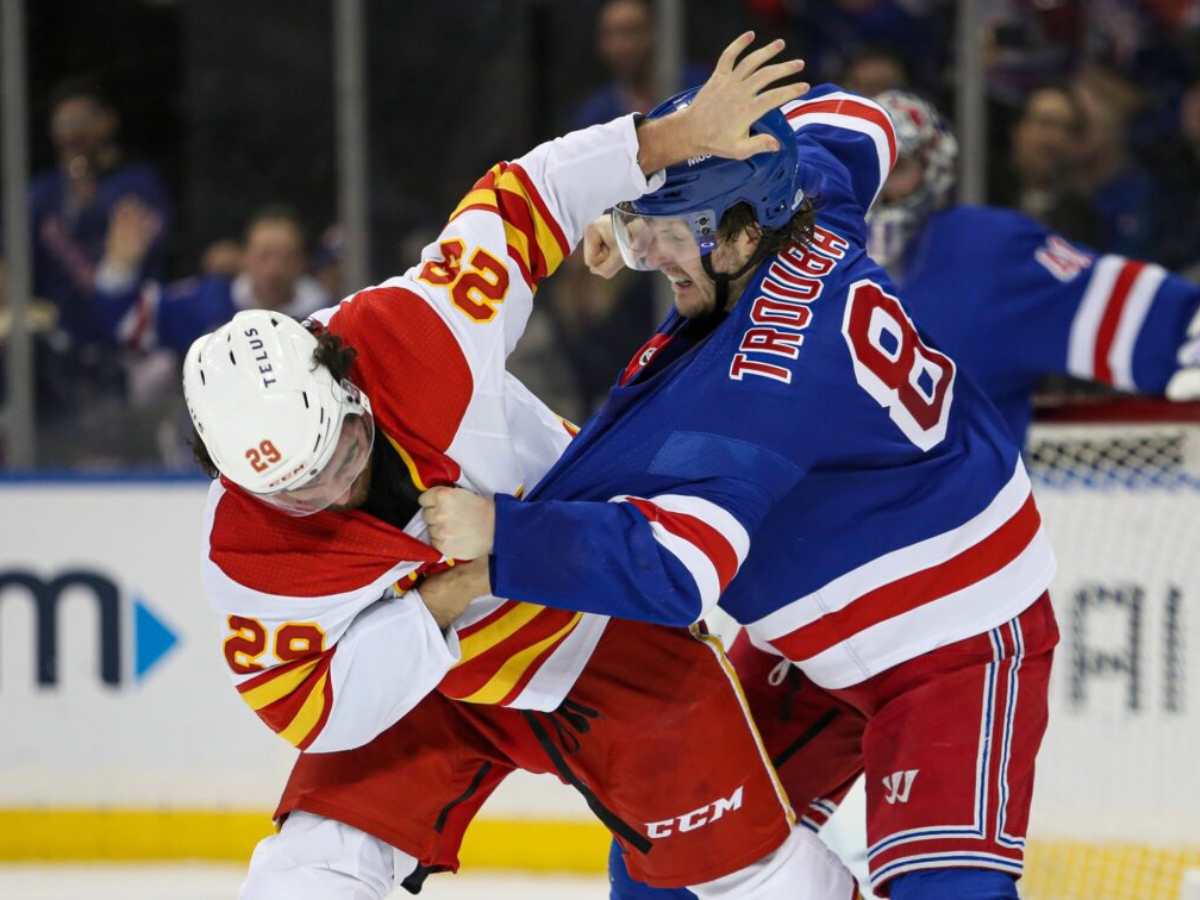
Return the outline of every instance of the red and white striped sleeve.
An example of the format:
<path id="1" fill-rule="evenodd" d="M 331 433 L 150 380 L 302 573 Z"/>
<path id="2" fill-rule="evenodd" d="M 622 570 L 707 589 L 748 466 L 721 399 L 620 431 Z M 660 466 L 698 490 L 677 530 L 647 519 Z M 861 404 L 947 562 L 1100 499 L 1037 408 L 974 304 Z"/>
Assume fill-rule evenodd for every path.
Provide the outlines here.
<path id="1" fill-rule="evenodd" d="M 520 598 L 553 607 L 675 626 L 694 624 L 716 605 L 749 553 L 753 526 L 765 512 L 763 494 L 757 487 L 740 493 L 738 486 L 716 493 L 707 485 L 681 485 L 660 493 L 641 496 L 619 495 L 608 501 L 523 501 L 497 494 L 495 541 L 491 558 L 492 588 L 497 595 Z"/>
<path id="2" fill-rule="evenodd" d="M 1077 377 L 1101 382 L 1123 390 L 1139 390 L 1134 371 L 1134 351 L 1152 305 L 1168 274 L 1161 266 L 1110 254 L 1098 258 L 1087 272 L 1086 287 L 1071 323 L 1067 356 L 1068 373 Z M 1178 345 L 1174 341 L 1164 350 L 1173 355 Z"/>
<path id="3" fill-rule="evenodd" d="M 322 522 L 322 514 L 280 523 L 278 512 L 213 482 L 206 512 L 207 553 L 203 566 L 204 591 L 226 630 L 221 649 L 238 695 L 269 729 L 297 748 L 311 752 L 333 752 L 364 745 L 397 721 L 432 691 L 459 659 L 459 646 L 454 631 L 442 632 L 415 589 L 408 590 L 421 566 L 438 555 L 405 534 L 377 527 L 365 517 Z"/>
<path id="4" fill-rule="evenodd" d="M 864 214 L 872 205 L 896 162 L 897 146 L 894 126 L 887 112 L 874 101 L 842 90 L 835 85 L 825 84 L 814 88 L 802 98 L 781 107 L 797 135 L 803 161 L 820 170 L 828 169 L 830 162 L 838 169 L 822 188 L 824 194 L 842 184 L 846 184 L 856 204 Z M 816 148 L 825 153 L 805 152 Z"/>
<path id="5" fill-rule="evenodd" d="M 652 187 L 637 163 L 638 141 L 631 116 L 573 132 L 540 145 L 514 161 L 498 163 L 480 178 L 453 211 L 438 238 L 424 249 L 419 264 L 383 286 L 401 286 L 425 297 L 446 321 L 461 345 L 474 372 L 501 367 L 525 329 L 539 282 L 553 274 L 580 240 L 587 224 L 615 203 L 640 196 Z"/>
<path id="6" fill-rule="evenodd" d="M 736 574 L 749 551 L 750 537 L 746 530 L 734 516 L 713 502 L 700 497 L 681 494 L 663 494 L 648 498 L 622 496 L 614 498 L 612 502 L 629 503 L 648 521 L 654 540 L 681 565 L 685 568 L 693 580 L 700 603 L 700 612 L 697 618 L 702 617 L 716 605 L 722 593 Z"/>

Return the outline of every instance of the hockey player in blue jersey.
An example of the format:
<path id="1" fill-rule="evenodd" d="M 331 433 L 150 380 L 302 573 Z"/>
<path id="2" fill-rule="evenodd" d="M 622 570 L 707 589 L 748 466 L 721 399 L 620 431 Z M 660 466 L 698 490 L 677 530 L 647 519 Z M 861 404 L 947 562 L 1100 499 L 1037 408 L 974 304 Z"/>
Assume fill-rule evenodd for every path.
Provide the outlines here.
<path id="1" fill-rule="evenodd" d="M 1174 399 L 1194 399 L 1200 392 L 1196 337 L 1187 333 L 1200 305 L 1200 288 L 1153 265 L 1112 255 L 1102 256 L 1065 240 L 1021 213 L 996 208 L 948 205 L 956 184 L 957 142 L 936 109 L 915 95 L 893 90 L 876 97 L 896 126 L 898 162 L 869 215 L 871 256 L 887 266 L 911 313 L 993 400 L 1022 446 L 1031 417 L 1033 393 L 1044 374 L 1072 375 L 1127 390 L 1169 394 Z M 815 795 L 793 762 L 782 755 L 798 737 L 809 736 L 809 753 L 821 753 L 857 739 L 867 723 L 856 711 L 815 697 L 798 672 L 781 679 L 773 658 L 757 650 L 741 637 L 732 652 L 769 750 L 779 762 L 794 803 L 806 807 L 803 821 L 815 828 L 824 822 L 845 789 Z M 687 897 L 687 892 L 653 892 L 631 882 L 614 854 L 615 895 L 621 899 Z"/>
<path id="2" fill-rule="evenodd" d="M 1060 237 L 1021 212 L 982 206 L 949 205 L 955 182 L 957 143 L 935 108 L 917 96 L 892 90 L 876 98 L 895 122 L 900 160 L 870 215 L 872 256 L 887 268 L 916 318 L 976 381 L 1002 413 L 1013 434 L 1022 445 L 1032 416 L 1032 397 L 1041 379 L 1049 374 L 1068 375 L 1128 391 L 1169 395 L 1174 399 L 1200 398 L 1200 354 L 1189 327 L 1200 309 L 1200 287 L 1155 265 L 1113 254 L 1102 255 Z"/>
<path id="3" fill-rule="evenodd" d="M 606 403 L 527 498 L 481 498 L 456 488 L 436 488 L 421 498 L 434 542 L 447 555 L 476 560 L 477 589 L 542 604 L 675 624 L 696 622 L 716 603 L 745 625 L 755 643 L 796 664 L 830 703 L 854 710 L 869 722 L 860 744 L 831 753 L 792 752 L 787 762 L 810 773 L 812 800 L 833 795 L 852 772 L 867 771 L 872 886 L 898 900 L 1015 897 L 1032 789 L 1033 762 L 1045 727 L 1049 666 L 1058 634 L 1046 591 L 1055 566 L 1018 450 L 999 415 L 960 368 L 915 326 L 887 275 L 867 256 L 865 216 L 896 160 L 896 136 L 888 116 L 873 103 L 826 85 L 760 119 L 751 130 L 776 136 L 782 150 L 740 161 L 700 157 L 670 168 L 660 189 L 614 210 L 610 227 L 596 226 L 591 256 L 618 249 L 626 266 L 661 270 L 671 279 L 676 309 L 626 368 Z M 661 117 L 691 101 L 687 91 L 648 114 Z"/>

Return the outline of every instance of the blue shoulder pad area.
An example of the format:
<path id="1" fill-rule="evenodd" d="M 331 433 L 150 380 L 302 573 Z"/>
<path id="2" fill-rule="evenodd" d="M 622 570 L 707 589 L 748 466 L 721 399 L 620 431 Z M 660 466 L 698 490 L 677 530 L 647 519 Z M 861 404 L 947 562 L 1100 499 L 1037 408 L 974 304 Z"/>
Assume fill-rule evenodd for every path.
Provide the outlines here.
<path id="1" fill-rule="evenodd" d="M 648 470 L 649 474 L 667 477 L 682 481 L 701 481 L 710 478 L 752 479 L 762 485 L 775 501 L 785 495 L 804 473 L 801 467 L 770 449 L 736 438 L 714 433 L 691 431 L 675 431 L 667 437 L 651 461 Z"/>
<path id="2" fill-rule="evenodd" d="M 910 872 L 896 876 L 890 883 L 890 900 L 1019 900 L 1014 876 L 996 870 L 973 868 L 953 868 Z"/>

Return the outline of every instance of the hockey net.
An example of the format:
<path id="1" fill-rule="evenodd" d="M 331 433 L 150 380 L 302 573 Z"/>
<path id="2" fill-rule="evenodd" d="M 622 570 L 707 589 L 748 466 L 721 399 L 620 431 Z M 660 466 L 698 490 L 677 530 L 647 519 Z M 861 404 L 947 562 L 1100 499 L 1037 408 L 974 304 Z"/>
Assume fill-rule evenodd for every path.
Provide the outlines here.
<path id="1" fill-rule="evenodd" d="M 1051 723 L 1038 764 L 1036 795 L 1022 897 L 1046 900 L 1180 900 L 1185 870 L 1200 869 L 1200 606 L 1200 404 L 1173 404 L 1152 400 L 1077 400 L 1041 406 L 1026 455 L 1039 506 L 1060 564 L 1052 594 L 1062 632 L 1052 683 Z"/>

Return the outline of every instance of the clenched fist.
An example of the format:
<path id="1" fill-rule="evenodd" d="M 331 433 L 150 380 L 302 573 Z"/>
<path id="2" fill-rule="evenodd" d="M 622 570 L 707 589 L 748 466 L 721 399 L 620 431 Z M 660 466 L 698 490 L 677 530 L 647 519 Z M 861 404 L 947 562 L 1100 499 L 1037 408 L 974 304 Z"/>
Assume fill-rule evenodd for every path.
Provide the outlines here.
<path id="1" fill-rule="evenodd" d="M 495 513 L 493 501 L 463 489 L 448 487 L 435 487 L 425 492 L 418 498 L 433 546 L 447 557 L 465 560 L 488 555 L 492 550 L 495 525 Z"/>
<path id="2" fill-rule="evenodd" d="M 623 260 L 616 243 L 611 217 L 606 214 L 594 220 L 586 226 L 584 237 L 584 262 L 591 273 L 609 280 L 624 267 Z"/>

